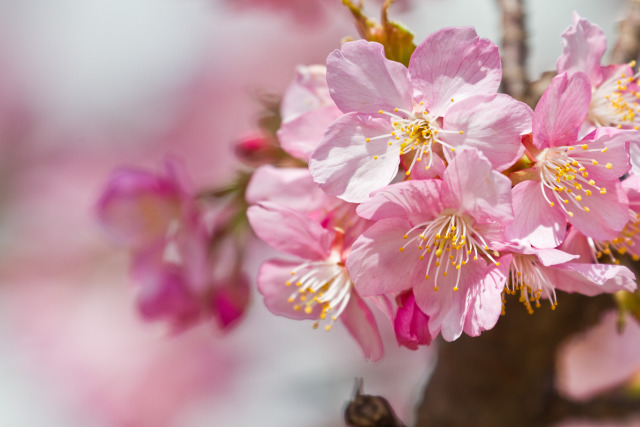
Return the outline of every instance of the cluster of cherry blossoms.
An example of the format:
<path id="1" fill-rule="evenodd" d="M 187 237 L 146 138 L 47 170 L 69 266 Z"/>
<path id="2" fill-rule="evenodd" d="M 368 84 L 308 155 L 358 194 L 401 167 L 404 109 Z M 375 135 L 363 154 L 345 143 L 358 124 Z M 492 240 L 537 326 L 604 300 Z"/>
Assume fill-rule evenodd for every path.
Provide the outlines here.
<path id="1" fill-rule="evenodd" d="M 562 34 L 563 52 L 557 63 L 557 74 L 534 109 L 498 91 L 503 75 L 497 46 L 468 27 L 446 28 L 432 34 L 416 47 L 407 66 L 387 58 L 383 44 L 365 40 L 349 41 L 329 55 L 325 66 L 301 66 L 281 102 L 277 146 L 260 137 L 245 139 L 239 149 L 258 166 L 242 191 L 249 206 L 246 217 L 258 238 L 291 257 L 266 261 L 258 273 L 257 286 L 269 310 L 278 315 L 311 321 L 314 328 L 331 329 L 336 322 L 343 324 L 372 362 L 382 357 L 381 322 L 391 324 L 399 344 L 415 350 L 440 336 L 450 342 L 465 333 L 474 337 L 495 326 L 510 295 L 516 295 L 530 313 L 544 301 L 555 310 L 557 290 L 590 295 L 637 289 L 634 274 L 618 260 L 622 254 L 640 257 L 640 177 L 632 169 L 634 148 L 640 141 L 635 64 L 599 65 L 607 43 L 600 28 L 576 15 L 572 26 Z M 163 177 L 138 170 L 115 171 L 99 203 L 100 218 L 108 230 L 133 251 L 133 277 L 139 285 L 139 309 L 148 318 L 164 318 L 180 328 L 214 315 L 224 327 L 238 318 L 246 307 L 248 282 L 241 268 L 242 253 L 228 228 L 239 223 L 235 210 L 206 211 L 173 162 Z"/>
<path id="2" fill-rule="evenodd" d="M 408 67 L 386 58 L 383 45 L 363 40 L 348 42 L 328 56 L 326 66 L 300 67 L 283 100 L 279 142 L 290 155 L 308 163 L 308 169 L 264 166 L 256 171 L 247 191 L 249 221 L 258 236 L 277 250 L 296 256 L 297 260 L 270 260 L 261 267 L 257 286 L 271 312 L 296 319 L 310 319 L 328 329 L 339 319 L 363 348 L 365 356 L 376 361 L 383 351 L 373 308 L 392 324 L 399 344 L 415 349 L 440 335 L 450 342 L 464 333 L 475 336 L 493 327 L 504 312 L 504 299 L 515 293 L 531 313 L 544 299 L 555 309 L 557 290 L 591 295 L 636 289 L 635 275 L 618 261 L 620 253 L 640 257 L 639 177 L 631 172 L 629 148 L 640 141 L 635 114 L 638 110 L 635 76 L 631 65 L 600 66 L 607 41 L 599 27 L 576 15 L 574 23 L 563 35 L 563 52 L 557 63 L 558 72 L 533 111 L 525 104 L 498 92 L 502 73 L 498 47 L 469 28 L 445 28 L 430 35 L 413 52 Z"/>

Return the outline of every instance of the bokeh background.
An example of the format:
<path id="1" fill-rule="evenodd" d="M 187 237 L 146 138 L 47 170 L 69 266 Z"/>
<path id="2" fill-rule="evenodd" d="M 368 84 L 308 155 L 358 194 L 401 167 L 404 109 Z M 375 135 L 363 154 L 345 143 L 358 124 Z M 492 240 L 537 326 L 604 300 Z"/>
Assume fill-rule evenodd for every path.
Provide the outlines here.
<path id="1" fill-rule="evenodd" d="M 398 350 L 392 336 L 387 336 L 387 357 L 375 366 L 361 360 L 359 349 L 340 327 L 328 333 L 312 330 L 309 324 L 272 316 L 255 294 L 245 320 L 227 335 L 206 324 L 176 336 L 168 334 L 165 325 L 143 322 L 134 308 L 134 292 L 128 274 L 128 255 L 104 239 L 94 218 L 93 206 L 111 169 L 123 164 L 159 170 L 166 153 L 181 157 L 199 189 L 224 183 L 238 166 L 233 157 L 232 142 L 255 127 L 259 92 L 281 93 L 293 76 L 295 65 L 321 63 L 345 35 L 357 36 L 349 15 L 339 0 L 0 0 L 0 379 L 0 425 L 15 427 L 205 427 L 285 426 L 318 427 L 341 425 L 341 412 L 357 376 L 364 377 L 366 393 L 386 395 L 407 422 L 434 361 L 433 350 Z M 601 26 L 612 44 L 627 5 L 625 0 L 537 0 L 528 2 L 531 78 L 554 67 L 561 50 L 560 33 L 571 23 L 573 10 Z M 496 0 L 406 0 L 391 8 L 391 16 L 413 30 L 418 42 L 442 26 L 474 25 L 480 35 L 499 43 L 501 32 Z M 256 242 L 247 258 L 247 271 L 253 275 L 270 250 Z M 368 8 L 377 17 L 376 0 L 368 1 Z"/>

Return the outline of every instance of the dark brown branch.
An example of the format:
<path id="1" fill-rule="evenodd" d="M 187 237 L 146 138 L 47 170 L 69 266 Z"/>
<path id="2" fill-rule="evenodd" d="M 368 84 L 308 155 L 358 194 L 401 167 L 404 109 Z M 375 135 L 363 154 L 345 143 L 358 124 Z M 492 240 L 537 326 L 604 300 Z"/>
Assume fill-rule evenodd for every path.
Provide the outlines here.
<path id="1" fill-rule="evenodd" d="M 451 343 L 441 343 L 438 354 L 438 364 L 428 384 L 418 415 L 416 426 L 459 427 L 539 427 L 552 425 L 567 418 L 583 417 L 591 419 L 620 418 L 631 413 L 640 413 L 640 402 L 631 400 L 600 400 L 584 404 L 571 403 L 560 397 L 555 390 L 555 356 L 559 345 L 569 336 L 597 322 L 603 311 L 613 306 L 613 298 L 608 295 L 588 298 L 583 296 L 562 294 L 559 298 L 559 304 L 555 312 L 544 306 L 531 316 L 518 303 L 507 301 L 507 315 L 501 318 L 495 328 L 475 338 L 464 336 Z"/>
<path id="2" fill-rule="evenodd" d="M 630 0 L 629 8 L 625 19 L 621 21 L 620 26 L 619 38 L 611 54 L 611 64 L 618 64 L 632 61 L 637 59 L 640 52 L 640 1 L 636 0 Z"/>
<path id="3" fill-rule="evenodd" d="M 519 100 L 523 101 L 527 101 L 529 90 L 529 83 L 527 75 L 526 64 L 528 53 L 527 40 L 527 36 L 525 24 L 524 0 L 497 0 L 502 13 L 502 26 L 503 30 L 502 49 L 503 78 L 502 83 L 502 90 L 506 93 Z"/>

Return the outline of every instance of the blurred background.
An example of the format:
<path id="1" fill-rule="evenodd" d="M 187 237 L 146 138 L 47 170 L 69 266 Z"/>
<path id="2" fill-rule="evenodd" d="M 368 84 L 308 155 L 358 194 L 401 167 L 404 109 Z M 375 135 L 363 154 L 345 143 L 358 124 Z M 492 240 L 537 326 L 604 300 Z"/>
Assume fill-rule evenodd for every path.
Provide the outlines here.
<path id="1" fill-rule="evenodd" d="M 341 425 L 341 412 L 357 376 L 363 376 L 366 393 L 386 395 L 407 423 L 434 361 L 431 349 L 399 350 L 392 336 L 386 336 L 386 359 L 374 365 L 363 361 L 356 345 L 341 327 L 329 333 L 314 331 L 306 322 L 295 322 L 269 314 L 256 294 L 244 321 L 225 335 L 210 325 L 202 325 L 179 335 L 170 335 L 162 324 L 143 322 L 134 307 L 135 295 L 128 274 L 129 256 L 103 238 L 92 210 L 110 171 L 121 164 L 159 170 L 167 152 L 181 158 L 199 189 L 222 184 L 238 166 L 233 156 L 232 142 L 255 127 L 259 92 L 281 93 L 292 79 L 295 65 L 322 63 L 345 35 L 357 36 L 349 14 L 339 0 L 0 0 L 0 378 L 0 425 L 16 427 L 119 427 L 280 426 L 317 427 Z M 571 24 L 573 10 L 603 27 L 611 47 L 628 3 L 622 0 L 535 0 L 527 4 L 531 54 L 529 68 L 532 80 L 545 70 L 553 70 L 561 50 L 560 33 Z M 500 43 L 500 18 L 495 0 L 405 0 L 390 9 L 390 16 L 408 26 L 420 42 L 430 33 L 445 26 L 474 25 L 479 35 Z M 270 251 L 256 242 L 246 261 L 251 278 Z M 370 0 L 367 8 L 377 18 L 379 2 Z"/>

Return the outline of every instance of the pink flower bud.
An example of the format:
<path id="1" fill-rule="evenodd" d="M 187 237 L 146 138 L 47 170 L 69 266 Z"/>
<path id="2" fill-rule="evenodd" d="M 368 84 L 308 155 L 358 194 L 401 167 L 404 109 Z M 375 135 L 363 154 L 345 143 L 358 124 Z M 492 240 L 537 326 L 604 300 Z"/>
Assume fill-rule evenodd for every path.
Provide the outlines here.
<path id="1" fill-rule="evenodd" d="M 399 306 L 394 321 L 394 329 L 398 344 L 413 350 L 417 350 L 420 345 L 429 345 L 432 339 L 428 326 L 429 317 L 416 305 L 413 292 L 405 292 L 398 296 L 398 302 Z"/>

